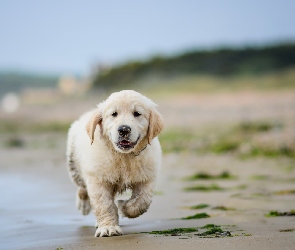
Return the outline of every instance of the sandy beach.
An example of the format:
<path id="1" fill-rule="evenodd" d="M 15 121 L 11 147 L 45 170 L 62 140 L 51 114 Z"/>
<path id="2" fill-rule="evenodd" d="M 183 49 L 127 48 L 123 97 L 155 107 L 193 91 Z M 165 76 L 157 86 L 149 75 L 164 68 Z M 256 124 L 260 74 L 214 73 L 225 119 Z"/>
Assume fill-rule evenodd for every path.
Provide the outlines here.
<path id="1" fill-rule="evenodd" d="M 82 216 L 75 206 L 75 197 L 76 187 L 71 182 L 66 169 L 65 156 L 66 133 L 57 132 L 46 132 L 41 134 L 37 133 L 21 133 L 20 136 L 25 143 L 24 147 L 7 147 L 3 144 L 12 136 L 8 134 L 1 134 L 2 145 L 0 152 L 0 188 L 1 192 L 0 213 L 0 249 L 161 249 L 295 249 L 295 216 L 286 216 L 270 217 L 264 216 L 272 210 L 283 212 L 294 210 L 295 186 L 295 158 L 284 155 L 240 157 L 239 152 L 216 153 L 208 151 L 201 153 L 189 151 L 165 151 L 163 155 L 163 164 L 153 202 L 148 212 L 136 219 L 119 218 L 124 235 L 110 238 L 95 238 L 94 215 Z M 181 96 L 177 99 L 158 99 L 159 109 L 164 115 L 167 131 L 172 128 L 199 130 L 207 139 L 217 126 L 225 130 L 235 124 L 245 121 L 267 121 L 271 123 L 282 122 L 283 129 L 272 128 L 266 132 L 261 132 L 254 140 L 272 143 L 272 139 L 282 143 L 295 141 L 295 92 L 287 92 L 218 94 L 197 96 Z M 48 111 L 44 119 L 50 120 L 61 108 L 70 120 L 78 117 L 82 108 L 77 102 L 77 109 L 69 105 L 40 108 Z M 176 228 L 198 228 L 198 232 L 173 236 L 152 234 L 148 232 L 171 229 Z M 208 224 L 218 225 L 225 232 L 230 232 L 230 236 L 211 235 L 204 237 L 196 234 L 205 231 L 200 228 Z M 32 107 L 23 107 L 18 116 L 33 119 Z M 210 218 L 185 220 L 180 219 L 198 213 L 206 213 Z M 187 180 L 196 173 L 207 173 L 215 178 Z M 214 189 L 189 191 L 189 187 L 219 187 Z M 206 208 L 199 209 L 190 208 L 199 204 L 208 204 Z M 230 173 L 231 178 L 218 178 L 220 173 Z"/>

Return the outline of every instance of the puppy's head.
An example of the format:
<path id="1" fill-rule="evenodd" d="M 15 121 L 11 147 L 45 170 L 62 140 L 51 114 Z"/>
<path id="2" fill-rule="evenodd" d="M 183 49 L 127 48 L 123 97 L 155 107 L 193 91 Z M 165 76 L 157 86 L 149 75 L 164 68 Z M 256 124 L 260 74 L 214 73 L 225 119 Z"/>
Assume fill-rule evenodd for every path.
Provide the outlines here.
<path id="1" fill-rule="evenodd" d="M 98 105 L 98 109 L 91 117 L 86 127 L 87 132 L 91 140 L 91 143 L 98 138 L 94 138 L 95 130 L 98 124 L 100 127 L 101 139 L 107 138 L 113 145 L 114 149 L 122 153 L 129 153 L 135 150 L 139 144 L 144 144 L 151 143 L 152 139 L 156 137 L 161 132 L 163 125 L 162 117 L 156 109 L 156 104 L 146 97 L 132 90 L 125 90 L 111 94 L 108 99 L 102 103 Z"/>

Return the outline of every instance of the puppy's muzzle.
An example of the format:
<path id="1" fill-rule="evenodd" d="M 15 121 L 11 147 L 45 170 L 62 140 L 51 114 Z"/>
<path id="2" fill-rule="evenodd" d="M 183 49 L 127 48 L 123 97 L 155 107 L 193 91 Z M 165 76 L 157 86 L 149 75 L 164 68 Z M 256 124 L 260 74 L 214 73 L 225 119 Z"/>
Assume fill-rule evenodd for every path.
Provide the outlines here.
<path id="1" fill-rule="evenodd" d="M 125 137 L 129 136 L 131 132 L 131 128 L 129 126 L 125 125 L 121 125 L 118 129 L 118 132 L 121 137 Z"/>

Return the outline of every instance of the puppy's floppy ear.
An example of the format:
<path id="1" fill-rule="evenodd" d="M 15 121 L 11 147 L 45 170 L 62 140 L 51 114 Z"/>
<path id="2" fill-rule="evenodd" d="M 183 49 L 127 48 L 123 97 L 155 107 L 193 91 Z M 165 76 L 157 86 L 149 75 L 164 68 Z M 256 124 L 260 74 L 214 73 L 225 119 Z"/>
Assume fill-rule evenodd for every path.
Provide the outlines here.
<path id="1" fill-rule="evenodd" d="M 149 125 L 147 135 L 148 139 L 148 143 L 151 144 L 152 139 L 156 137 L 161 131 L 163 128 L 163 120 L 161 114 L 155 109 L 154 109 L 150 111 L 149 121 Z"/>
<path id="2" fill-rule="evenodd" d="M 100 125 L 101 127 L 102 121 L 102 114 L 100 110 L 96 110 L 92 115 L 86 126 L 86 129 L 87 133 L 91 140 L 91 144 L 93 143 L 94 139 L 94 133 L 97 125 Z"/>

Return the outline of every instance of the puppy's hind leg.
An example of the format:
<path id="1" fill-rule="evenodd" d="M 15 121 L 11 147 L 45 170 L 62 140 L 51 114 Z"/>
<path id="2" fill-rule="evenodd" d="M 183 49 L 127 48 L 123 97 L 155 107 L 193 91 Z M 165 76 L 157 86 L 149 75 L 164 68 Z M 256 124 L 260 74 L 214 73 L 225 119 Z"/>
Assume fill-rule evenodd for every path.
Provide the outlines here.
<path id="1" fill-rule="evenodd" d="M 67 158 L 68 168 L 70 176 L 72 180 L 78 187 L 76 198 L 76 205 L 83 215 L 87 215 L 90 213 L 91 209 L 90 201 L 84 180 L 81 175 L 76 163 L 74 155 L 73 145 L 68 146 Z"/>
<path id="2" fill-rule="evenodd" d="M 76 205 L 78 209 L 79 210 L 80 210 L 83 215 L 87 215 L 89 214 L 91 210 L 91 206 L 87 190 L 85 188 L 79 187 L 78 186 L 76 201 Z"/>

